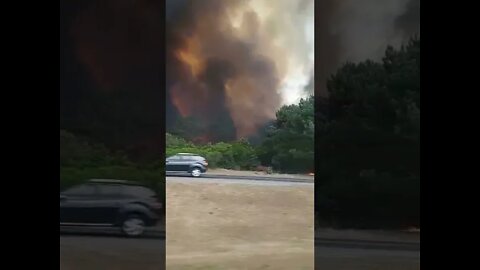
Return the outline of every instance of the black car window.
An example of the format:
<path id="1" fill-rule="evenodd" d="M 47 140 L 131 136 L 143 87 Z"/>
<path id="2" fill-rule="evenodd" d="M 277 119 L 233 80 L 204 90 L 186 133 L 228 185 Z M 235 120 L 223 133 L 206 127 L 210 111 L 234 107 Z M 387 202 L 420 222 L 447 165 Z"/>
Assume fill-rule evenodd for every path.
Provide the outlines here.
<path id="1" fill-rule="evenodd" d="M 176 161 L 180 159 L 180 157 L 178 156 L 174 156 L 167 158 L 167 160 L 172 161 Z"/>
<path id="2" fill-rule="evenodd" d="M 123 191 L 123 187 L 122 185 L 110 184 L 100 184 L 102 185 L 98 185 L 98 191 L 100 195 L 107 196 L 117 196 L 121 195 Z"/>
<path id="3" fill-rule="evenodd" d="M 73 187 L 65 191 L 64 194 L 69 195 L 75 195 L 82 196 L 91 195 L 95 194 L 95 188 L 93 185 L 89 184 L 83 184 L 85 185 L 81 185 Z"/>
<path id="4" fill-rule="evenodd" d="M 145 198 L 149 197 L 153 197 L 156 195 L 155 192 L 148 188 L 143 186 L 126 186 L 125 189 L 125 193 L 131 196 Z"/>

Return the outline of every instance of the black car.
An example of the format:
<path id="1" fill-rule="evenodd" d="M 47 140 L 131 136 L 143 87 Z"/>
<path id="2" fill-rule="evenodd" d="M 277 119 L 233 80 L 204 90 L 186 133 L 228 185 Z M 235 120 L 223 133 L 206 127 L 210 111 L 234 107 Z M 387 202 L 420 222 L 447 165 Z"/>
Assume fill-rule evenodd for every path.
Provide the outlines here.
<path id="1" fill-rule="evenodd" d="M 206 172 L 207 170 L 208 163 L 205 158 L 195 154 L 185 153 L 180 153 L 166 159 L 166 169 L 167 173 L 189 173 L 192 177 L 197 177 L 201 176 L 201 174 Z"/>
<path id="2" fill-rule="evenodd" d="M 147 226 L 155 226 L 162 214 L 162 204 L 154 191 L 146 187 L 135 182 L 120 180 L 90 180 L 87 183 L 75 186 L 60 193 L 60 226 L 83 226 L 106 227 L 119 227 L 126 236 L 139 236 L 143 234 Z"/>

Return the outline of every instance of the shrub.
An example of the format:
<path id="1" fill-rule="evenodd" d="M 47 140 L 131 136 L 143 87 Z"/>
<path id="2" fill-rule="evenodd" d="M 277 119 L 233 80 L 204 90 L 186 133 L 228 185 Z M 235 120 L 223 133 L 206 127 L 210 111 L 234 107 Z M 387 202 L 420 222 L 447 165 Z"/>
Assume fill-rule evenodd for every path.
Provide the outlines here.
<path id="1" fill-rule="evenodd" d="M 229 143 L 220 142 L 215 144 L 195 145 L 181 139 L 177 139 L 172 135 L 168 135 L 169 139 L 166 151 L 167 157 L 180 153 L 191 153 L 201 155 L 207 159 L 211 168 L 242 169 L 251 169 L 259 164 L 257 155 L 256 154 L 256 150 L 250 143 L 245 140 Z"/>

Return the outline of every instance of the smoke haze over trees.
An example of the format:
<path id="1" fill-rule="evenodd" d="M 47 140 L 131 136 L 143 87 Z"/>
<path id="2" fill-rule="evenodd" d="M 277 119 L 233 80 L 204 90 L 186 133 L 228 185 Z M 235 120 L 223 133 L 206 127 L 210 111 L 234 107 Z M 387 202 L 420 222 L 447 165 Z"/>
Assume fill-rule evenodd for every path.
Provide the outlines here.
<path id="1" fill-rule="evenodd" d="M 326 84 L 328 78 L 346 61 L 355 62 L 371 59 L 379 61 L 388 45 L 398 47 L 412 36 L 420 32 L 420 0 L 341 0 L 324 0 L 315 2 L 317 13 L 315 17 L 315 33 L 317 42 L 315 51 L 316 65 L 315 69 L 316 77 L 316 95 L 328 96 Z"/>

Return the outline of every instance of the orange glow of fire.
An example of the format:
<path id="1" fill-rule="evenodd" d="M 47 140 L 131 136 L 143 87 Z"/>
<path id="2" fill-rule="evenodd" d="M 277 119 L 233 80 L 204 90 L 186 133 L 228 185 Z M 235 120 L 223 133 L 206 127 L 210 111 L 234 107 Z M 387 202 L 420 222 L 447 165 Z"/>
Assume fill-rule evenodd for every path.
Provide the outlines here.
<path id="1" fill-rule="evenodd" d="M 275 113 L 267 109 L 271 106 L 263 106 L 265 105 L 269 105 L 270 99 L 267 93 L 253 93 L 255 87 L 253 85 L 255 82 L 246 77 L 239 77 L 228 81 L 225 85 L 228 106 L 230 110 L 232 119 L 236 128 L 238 139 L 245 138 L 255 133 L 259 127 L 269 120 L 274 119 Z M 254 99 L 251 97 L 257 97 Z"/>
<path id="2" fill-rule="evenodd" d="M 241 71 L 227 81 L 224 86 L 226 106 L 235 127 L 237 139 L 246 138 L 256 133 L 259 128 L 269 121 L 275 118 L 275 110 L 280 102 L 280 97 L 273 92 L 277 87 L 270 82 L 271 78 L 264 78 L 245 67 L 246 63 L 236 54 L 235 49 L 210 44 L 210 42 L 222 39 L 212 33 L 210 27 L 212 22 L 205 20 L 200 20 L 197 24 L 192 36 L 183 36 L 183 45 L 175 50 L 175 56 L 184 68 L 184 76 L 179 84 L 170 90 L 173 103 L 182 117 L 194 115 L 198 117 L 207 116 L 208 107 L 213 105 L 210 99 L 211 95 L 208 86 L 204 85 L 200 77 L 207 67 L 207 59 L 213 56 L 221 59 L 225 59 L 234 65 L 235 70 Z M 271 46 L 260 51 L 268 55 L 276 54 Z M 272 57 L 272 59 L 284 59 L 281 57 Z"/>
<path id="3" fill-rule="evenodd" d="M 191 109 L 192 109 L 191 105 L 188 102 L 188 97 L 185 97 L 185 94 L 189 94 L 184 91 L 182 91 L 182 89 L 180 85 L 176 84 L 170 90 L 171 96 L 172 98 L 172 102 L 177 109 L 181 116 L 184 117 L 190 116 L 192 113 Z"/>
<path id="4" fill-rule="evenodd" d="M 199 40 L 195 37 L 185 38 L 186 47 L 176 51 L 176 55 L 178 59 L 188 67 L 189 67 L 191 74 L 193 77 L 197 78 L 202 71 L 204 67 L 204 62 L 201 56 Z"/>
<path id="5" fill-rule="evenodd" d="M 191 74 L 196 77 L 197 77 L 201 70 L 201 63 L 200 61 L 195 55 L 188 51 L 184 51 L 180 50 L 177 54 L 178 58 L 184 63 L 190 67 Z"/>
<path id="6" fill-rule="evenodd" d="M 185 38 L 185 46 L 179 49 L 175 52 L 177 58 L 184 66 L 188 71 L 182 81 L 171 87 L 170 91 L 173 105 L 175 106 L 182 117 L 186 117 L 192 115 L 195 109 L 192 103 L 193 100 L 200 101 L 205 99 L 206 89 L 203 89 L 202 85 L 198 84 L 197 79 L 204 68 L 204 61 L 201 55 L 200 47 L 200 42 L 196 36 L 191 37 Z"/>
<path id="7" fill-rule="evenodd" d="M 208 102 L 208 90 L 204 84 L 198 82 L 191 78 L 186 77 L 181 81 L 176 83 L 169 89 L 173 105 L 175 106 L 182 117 L 187 117 L 197 113 L 201 112 L 202 110 Z"/>
<path id="8" fill-rule="evenodd" d="M 207 135 L 201 135 L 203 136 L 199 136 L 192 139 L 192 143 L 193 142 L 197 144 L 205 144 L 211 141 L 210 137 Z"/>

